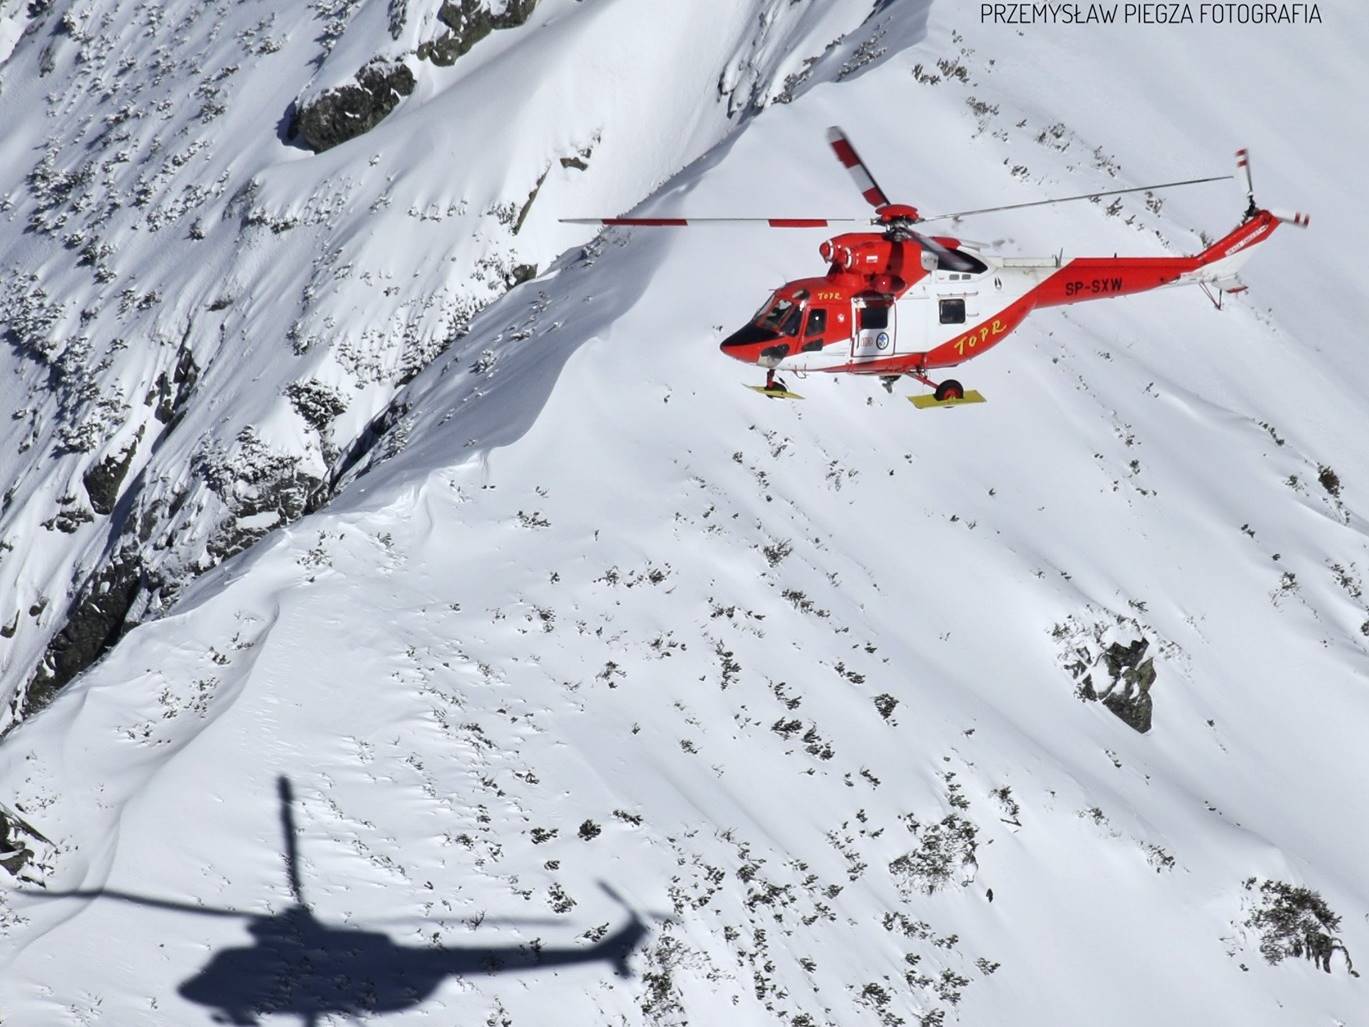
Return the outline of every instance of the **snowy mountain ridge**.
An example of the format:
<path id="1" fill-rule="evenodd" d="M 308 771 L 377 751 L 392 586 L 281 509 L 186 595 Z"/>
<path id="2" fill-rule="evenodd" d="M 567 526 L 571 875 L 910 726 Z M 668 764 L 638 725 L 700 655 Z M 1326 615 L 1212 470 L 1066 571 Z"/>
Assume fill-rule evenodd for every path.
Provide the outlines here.
<path id="1" fill-rule="evenodd" d="M 200 369 L 194 405 L 155 453 L 212 503 L 215 461 L 191 459 L 256 427 L 268 458 L 293 435 L 315 475 L 340 471 L 326 504 L 186 583 L 164 615 L 139 626 L 0 744 L 9 841 L 27 853 L 4 900 L 4 1006 L 20 1022 L 727 1022 L 807 1024 L 1149 1022 L 1353 1023 L 1363 1002 L 1352 962 L 1366 947 L 1361 800 L 1365 690 L 1363 362 L 1351 340 L 1365 308 L 1350 267 L 1324 262 L 1324 236 L 1279 233 L 1247 271 L 1252 296 L 1216 312 L 1199 293 L 1175 291 L 1037 316 L 963 377 L 990 397 L 980 409 L 922 414 L 868 382 L 810 377 L 802 404 L 761 403 L 715 346 L 775 284 L 817 267 L 817 233 L 572 234 L 553 217 L 618 212 L 665 182 L 643 211 L 840 215 L 856 206 L 820 132 L 843 123 L 892 194 L 952 208 L 1168 178 L 1180 156 L 1207 170 L 1241 142 L 1252 146 L 1259 194 L 1362 232 L 1365 214 L 1336 174 L 1364 145 L 1303 112 L 1362 83 L 1350 22 L 1318 37 L 1324 77 L 1292 74 L 1281 36 L 1137 33 L 1124 37 L 1020 36 L 970 24 L 955 5 L 847 5 L 777 4 L 732 9 L 681 9 L 670 48 L 652 47 L 642 4 L 546 2 L 525 26 L 490 33 L 463 80 L 510 104 L 485 116 L 538 131 L 488 133 L 494 153 L 450 188 L 438 153 L 409 168 L 390 157 L 460 105 L 423 82 L 361 139 L 274 165 L 252 200 L 272 218 L 304 217 L 312 184 L 342 173 L 370 183 L 372 149 L 409 195 L 363 218 L 368 193 L 315 226 L 259 227 L 239 261 L 243 330 L 298 315 L 320 339 L 295 355 L 282 329 Z M 406 276 L 442 245 L 464 270 L 492 251 L 542 268 L 404 375 L 378 376 L 316 438 L 280 389 L 310 373 L 339 394 L 358 342 L 326 344 L 325 318 L 353 333 L 432 284 Z M 1236 189 L 1216 188 L 956 226 L 1006 252 L 1189 252 L 1240 218 Z M 613 96 L 639 143 L 616 142 L 597 98 L 549 96 L 537 71 L 599 49 L 617 37 L 652 96 Z M 382 245 L 397 271 L 373 290 L 312 266 L 275 289 L 262 274 L 305 229 L 345 248 L 333 270 Z M 443 213 L 456 196 L 521 205 L 545 160 L 552 166 L 520 232 L 467 240 L 459 213 L 429 224 L 396 208 Z M 842 31 L 851 32 L 797 89 L 736 131 L 727 108 L 771 99 Z M 1258 125 L 1250 119 L 1233 70 L 1254 59 L 1272 71 Z M 80 562 L 69 549 L 8 551 L 39 582 L 43 560 Z M 389 408 L 384 435 L 344 457 L 377 412 Z M 595 948 L 640 923 L 647 933 L 627 952 Z M 320 87 L 335 88 L 369 57 L 360 46 Z M 148 361 L 174 379 L 175 335 Z M 370 351 L 392 373 L 403 351 L 394 339 Z M 577 51 L 577 20 L 613 19 Z M 583 171 L 561 164 L 603 127 Z"/>

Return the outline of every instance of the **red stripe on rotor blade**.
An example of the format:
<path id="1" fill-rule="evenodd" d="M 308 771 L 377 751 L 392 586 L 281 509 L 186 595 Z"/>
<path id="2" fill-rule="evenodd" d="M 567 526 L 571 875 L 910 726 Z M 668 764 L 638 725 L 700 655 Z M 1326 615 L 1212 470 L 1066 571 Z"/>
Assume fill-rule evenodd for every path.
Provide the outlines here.
<path id="1" fill-rule="evenodd" d="M 843 136 L 832 140 L 831 145 L 838 159 L 845 167 L 849 168 L 860 164 L 859 159 L 850 143 Z"/>
<path id="2" fill-rule="evenodd" d="M 601 220 L 604 225 L 612 225 L 664 227 L 681 227 L 689 225 L 687 219 L 679 218 L 609 218 Z"/>
<path id="3" fill-rule="evenodd" d="M 865 200 L 876 208 L 888 205 L 888 200 L 879 187 L 875 186 L 865 190 L 862 194 Z"/>
<path id="4" fill-rule="evenodd" d="M 767 220 L 770 227 L 781 228 L 797 228 L 824 227 L 828 226 L 828 221 L 824 219 L 778 218 L 772 218 Z"/>

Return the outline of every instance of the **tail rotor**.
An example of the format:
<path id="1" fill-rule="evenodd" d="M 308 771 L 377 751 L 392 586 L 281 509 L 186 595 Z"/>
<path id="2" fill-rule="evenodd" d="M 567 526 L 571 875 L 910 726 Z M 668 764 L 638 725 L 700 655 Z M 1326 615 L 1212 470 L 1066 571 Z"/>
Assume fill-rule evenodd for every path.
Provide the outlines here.
<path id="1" fill-rule="evenodd" d="M 1249 219 L 1256 216 L 1260 209 L 1254 197 L 1249 151 L 1245 148 L 1241 148 L 1236 151 L 1237 179 L 1244 182 L 1247 202 L 1245 217 Z M 1302 228 L 1307 228 L 1310 223 L 1310 217 L 1307 213 L 1269 210 L 1269 214 L 1280 222 Z"/>

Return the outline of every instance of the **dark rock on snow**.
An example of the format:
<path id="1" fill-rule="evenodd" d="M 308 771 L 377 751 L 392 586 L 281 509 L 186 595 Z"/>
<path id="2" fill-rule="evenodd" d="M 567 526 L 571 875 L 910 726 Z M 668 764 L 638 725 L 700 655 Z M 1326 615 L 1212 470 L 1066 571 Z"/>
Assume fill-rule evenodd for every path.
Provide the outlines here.
<path id="1" fill-rule="evenodd" d="M 405 64 L 374 61 L 357 72 L 356 83 L 342 86 L 325 92 L 312 102 L 298 108 L 291 133 L 316 152 L 321 152 L 363 134 L 374 127 L 396 107 L 402 98 L 412 93 L 416 83 L 413 73 Z"/>
<path id="2" fill-rule="evenodd" d="M 98 514 L 107 516 L 112 513 L 122 485 L 137 450 L 137 440 L 133 440 L 123 451 L 112 454 L 87 469 L 83 476 L 83 482 L 93 510 Z"/>
<path id="3" fill-rule="evenodd" d="M 439 9 L 438 18 L 449 29 L 436 40 L 419 45 L 417 56 L 438 65 L 447 66 L 452 64 L 492 31 L 523 25 L 535 7 L 538 0 L 509 0 L 503 13 L 493 14 L 484 7 L 483 0 L 462 0 L 455 2 L 447 1 Z"/>

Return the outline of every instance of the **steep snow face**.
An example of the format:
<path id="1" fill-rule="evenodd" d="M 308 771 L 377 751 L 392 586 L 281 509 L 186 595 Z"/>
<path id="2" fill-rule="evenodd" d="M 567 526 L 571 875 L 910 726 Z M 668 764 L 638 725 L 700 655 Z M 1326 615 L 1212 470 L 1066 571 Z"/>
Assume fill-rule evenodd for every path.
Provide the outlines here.
<path id="1" fill-rule="evenodd" d="M 161 612 L 189 579 L 327 499 L 333 478 L 368 440 L 396 390 L 467 329 L 471 316 L 581 237 L 555 220 L 570 204 L 612 212 L 637 201 L 767 103 L 866 62 L 855 53 L 874 31 L 867 2 L 651 5 L 553 0 L 524 4 L 455 60 L 442 66 L 414 55 L 480 5 L 347 1 L 279 6 L 257 3 L 35 3 L 6 13 L 5 40 L 23 30 L 0 70 L 6 130 L 0 144 L 0 314 L 4 319 L 0 492 L 0 698 L 13 701 L 3 724 L 39 704 L 132 622 Z M 296 115 L 357 81 L 411 82 L 411 89 L 372 130 L 315 156 L 290 136 Z"/>
<path id="2" fill-rule="evenodd" d="M 1363 294 L 1315 230 L 1278 233 L 1247 272 L 1251 296 L 1215 311 L 1199 293 L 1177 291 L 1035 315 L 1011 340 L 957 374 L 990 398 L 977 408 L 919 413 L 872 382 L 808 379 L 803 403 L 766 403 L 737 385 L 756 379 L 715 349 L 771 286 L 817 267 L 815 235 L 605 233 L 486 311 L 404 389 L 392 428 L 350 471 L 333 502 L 189 586 L 168 617 L 143 625 L 0 746 L 3 798 L 32 857 L 20 871 L 49 895 L 6 894 L 3 1003 L 19 1022 L 364 1022 L 943 1023 L 1353 1022 L 1364 1001 L 1348 960 L 1368 950 L 1361 788 L 1366 722 L 1364 368 L 1347 327 L 1365 321 Z M 898 199 L 954 209 L 1217 170 L 1238 143 L 1252 146 L 1262 201 L 1308 209 L 1352 239 L 1369 227 L 1338 167 L 1354 166 L 1365 144 L 1305 114 L 1362 88 L 1363 31 L 1344 20 L 1300 38 L 1325 56 L 1314 81 L 1273 32 L 1017 33 L 975 26 L 958 7 L 934 7 L 925 32 L 895 3 L 864 25 L 873 64 L 773 107 L 674 177 L 643 210 L 787 215 L 859 210 L 820 133 L 839 121 Z M 1236 190 L 1212 189 L 957 225 L 1008 252 L 1190 252 L 1240 216 Z M 775 70 L 758 97 L 776 97 L 792 67 L 761 35 L 736 50 Z M 555 212 L 583 214 L 616 195 L 567 184 Z M 1236 83 L 1247 65 L 1266 69 L 1257 126 Z M 287 860 L 281 810 L 292 811 L 299 856 Z"/>

